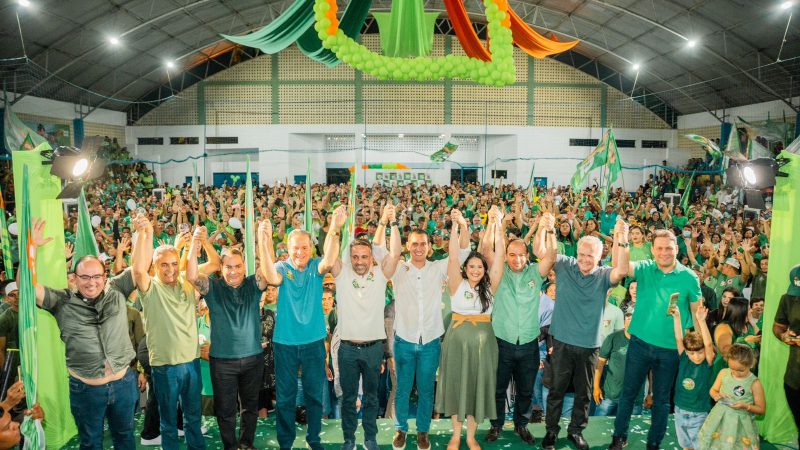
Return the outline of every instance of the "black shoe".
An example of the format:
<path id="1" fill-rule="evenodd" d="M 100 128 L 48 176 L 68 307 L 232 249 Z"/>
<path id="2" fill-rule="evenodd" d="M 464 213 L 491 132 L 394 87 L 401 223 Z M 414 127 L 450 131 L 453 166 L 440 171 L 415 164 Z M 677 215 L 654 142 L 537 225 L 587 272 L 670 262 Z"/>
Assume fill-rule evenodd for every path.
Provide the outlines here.
<path id="1" fill-rule="evenodd" d="M 545 435 L 542 441 L 541 446 L 543 450 L 554 450 L 557 438 L 557 433 L 552 432 L 548 431 Z"/>
<path id="2" fill-rule="evenodd" d="M 569 441 L 573 443 L 578 450 L 589 450 L 589 446 L 588 444 L 580 432 L 574 433 L 568 433 L 567 437 Z"/>
<path id="3" fill-rule="evenodd" d="M 492 426 L 489 430 L 485 438 L 486 442 L 495 442 L 498 438 L 503 428 L 499 427 Z"/>
<path id="4" fill-rule="evenodd" d="M 535 444 L 535 439 L 530 433 L 527 426 L 515 426 L 515 432 L 521 439 L 524 443 L 531 445 Z"/>
<path id="5" fill-rule="evenodd" d="M 544 418 L 543 410 L 533 409 L 529 423 L 542 423 Z"/>
<path id="6" fill-rule="evenodd" d="M 608 448 L 608 450 L 621 450 L 628 445 L 627 439 L 623 437 L 617 436 L 613 436 L 612 441 Z"/>
<path id="7" fill-rule="evenodd" d="M 651 445 L 649 444 L 646 446 L 647 450 L 659 450 L 659 446 L 657 445 Z"/>

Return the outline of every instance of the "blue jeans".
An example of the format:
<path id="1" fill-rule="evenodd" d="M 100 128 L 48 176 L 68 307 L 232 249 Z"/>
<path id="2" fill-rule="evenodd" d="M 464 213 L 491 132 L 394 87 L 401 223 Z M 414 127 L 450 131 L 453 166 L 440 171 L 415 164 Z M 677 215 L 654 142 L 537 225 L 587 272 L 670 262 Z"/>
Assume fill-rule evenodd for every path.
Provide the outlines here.
<path id="1" fill-rule="evenodd" d="M 595 410 L 593 416 L 615 416 L 617 412 L 618 406 L 618 400 L 612 400 L 604 397 L 600 404 L 596 405 Z M 641 415 L 643 408 L 641 404 L 637 404 L 633 406 L 632 415 Z"/>
<path id="2" fill-rule="evenodd" d="M 625 381 L 619 402 L 614 428 L 614 436 L 627 438 L 628 429 L 635 401 L 648 374 L 652 369 L 653 375 L 652 391 L 653 395 L 652 420 L 648 434 L 647 444 L 653 446 L 659 446 L 665 435 L 670 408 L 670 397 L 677 373 L 679 361 L 677 350 L 659 347 L 649 344 L 632 334 L 628 348 L 624 377 Z"/>
<path id="3" fill-rule="evenodd" d="M 324 338 L 308 344 L 296 345 L 273 344 L 276 375 L 276 385 L 277 437 L 280 448 L 292 448 L 296 436 L 295 419 L 295 413 L 297 404 L 298 378 L 298 373 L 302 366 L 302 384 L 308 424 L 306 440 L 312 449 L 321 448 L 320 433 L 324 391 L 328 386 L 325 370 L 325 353 Z"/>
<path id="4" fill-rule="evenodd" d="M 439 338 L 425 344 L 410 343 L 396 336 L 394 344 L 394 351 L 397 379 L 397 394 L 395 408 L 395 429 L 408 433 L 408 422 L 410 394 L 416 376 L 418 399 L 416 419 L 417 432 L 429 432 L 434 403 L 434 393 L 436 372 L 438 368 L 441 348 Z"/>
<path id="5" fill-rule="evenodd" d="M 708 415 L 708 412 L 694 412 L 683 410 L 676 405 L 674 414 L 676 434 L 679 445 L 683 448 L 698 449 L 698 436 L 700 429 L 703 425 Z"/>
<path id="6" fill-rule="evenodd" d="M 137 380 L 134 371 L 129 369 L 122 379 L 99 386 L 88 385 L 73 377 L 69 376 L 69 391 L 71 412 L 75 420 L 79 434 L 81 450 L 99 450 L 103 448 L 104 421 L 107 417 L 113 443 L 115 449 L 130 450 L 135 450 L 134 429 L 134 410 L 136 401 L 138 397 Z"/>
<path id="7" fill-rule="evenodd" d="M 201 430 L 201 397 L 202 383 L 199 358 L 190 362 L 173 365 L 153 366 L 151 370 L 159 409 L 162 446 L 163 450 L 177 450 L 179 446 L 177 430 L 177 411 L 179 401 L 183 412 L 184 428 L 187 448 L 198 450 L 205 449 L 205 443 Z"/>

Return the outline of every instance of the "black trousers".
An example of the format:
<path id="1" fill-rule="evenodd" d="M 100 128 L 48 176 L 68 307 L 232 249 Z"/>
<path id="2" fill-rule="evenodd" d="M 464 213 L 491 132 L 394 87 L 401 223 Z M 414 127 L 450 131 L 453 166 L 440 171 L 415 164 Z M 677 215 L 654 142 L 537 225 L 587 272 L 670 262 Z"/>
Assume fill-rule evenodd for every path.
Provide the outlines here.
<path id="1" fill-rule="evenodd" d="M 510 382 L 513 377 L 516 389 L 514 412 L 514 426 L 527 426 L 529 419 L 526 415 L 530 408 L 535 379 L 539 366 L 539 354 L 538 343 L 535 339 L 528 343 L 517 345 L 497 338 L 498 346 L 498 360 L 495 397 L 497 418 L 491 422 L 492 427 L 502 427 L 505 418 L 506 394 Z"/>
<path id="2" fill-rule="evenodd" d="M 794 389 L 785 383 L 784 386 L 787 402 L 789 406 L 790 410 L 793 415 L 796 426 L 799 431 L 800 429 L 800 389 Z"/>
<path id="3" fill-rule="evenodd" d="M 547 401 L 546 430 L 558 434 L 560 428 L 558 424 L 563 404 L 563 399 L 571 380 L 575 390 L 575 395 L 571 421 L 568 427 L 568 433 L 582 432 L 588 424 L 588 415 L 593 384 L 593 378 L 599 352 L 599 348 L 586 348 L 570 345 L 554 339 L 551 367 L 553 372 L 552 386 L 549 391 Z"/>
<path id="4" fill-rule="evenodd" d="M 362 419 L 365 441 L 375 441 L 378 431 L 377 423 L 378 407 L 378 391 L 380 376 L 380 369 L 383 358 L 383 342 L 378 342 L 368 347 L 357 347 L 342 341 L 338 351 L 338 362 L 340 383 L 342 389 L 341 424 L 345 441 L 355 442 L 355 433 L 358 425 L 356 406 L 356 400 L 358 395 L 359 381 L 361 381 L 363 388 Z"/>
<path id="5" fill-rule="evenodd" d="M 241 447 L 252 447 L 257 423 L 259 402 L 259 391 L 261 387 L 264 366 L 262 353 L 248 357 L 235 359 L 209 358 L 211 377 L 214 394 L 214 408 L 224 449 L 237 449 Z M 241 415 L 240 432 L 238 441 L 235 436 L 237 411 L 241 401 Z"/>

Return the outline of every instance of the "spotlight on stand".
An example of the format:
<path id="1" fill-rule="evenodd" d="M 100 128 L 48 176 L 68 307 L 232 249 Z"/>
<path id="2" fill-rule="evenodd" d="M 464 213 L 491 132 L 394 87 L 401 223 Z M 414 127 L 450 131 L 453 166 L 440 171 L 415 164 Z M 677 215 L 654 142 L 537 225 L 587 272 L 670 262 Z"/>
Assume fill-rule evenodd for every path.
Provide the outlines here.
<path id="1" fill-rule="evenodd" d="M 82 149 L 66 146 L 60 146 L 51 152 L 43 153 L 51 161 L 45 161 L 45 164 L 52 164 L 50 174 L 60 178 L 65 181 L 65 186 L 57 198 L 62 199 L 78 198 L 82 187 L 87 181 L 102 176 L 106 166 L 105 161 L 97 156 L 97 150 L 103 138 L 96 138 L 86 138 Z"/>
<path id="2" fill-rule="evenodd" d="M 743 188 L 745 195 L 745 205 L 755 209 L 764 209 L 765 204 L 762 192 L 775 186 L 777 176 L 788 176 L 777 169 L 789 162 L 782 158 L 777 159 L 765 158 L 760 158 L 753 160 L 736 161 L 732 160 L 726 172 L 728 185 L 734 187 Z"/>

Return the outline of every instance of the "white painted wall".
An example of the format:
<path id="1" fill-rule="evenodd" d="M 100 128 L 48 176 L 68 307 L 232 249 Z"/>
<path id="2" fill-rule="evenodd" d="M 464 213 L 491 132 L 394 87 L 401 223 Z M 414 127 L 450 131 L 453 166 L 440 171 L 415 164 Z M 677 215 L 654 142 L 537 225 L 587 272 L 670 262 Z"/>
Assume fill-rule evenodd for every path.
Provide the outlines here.
<path id="1" fill-rule="evenodd" d="M 782 120 L 785 114 L 788 121 L 793 121 L 796 114 L 791 107 L 782 101 L 772 101 L 755 104 L 723 110 L 717 110 L 713 112 L 720 117 L 724 116 L 728 122 L 737 117 L 741 117 L 746 120 L 765 120 L 769 117 L 774 120 Z M 710 113 L 704 112 L 702 113 L 691 114 L 678 117 L 678 129 L 697 128 L 711 126 L 719 126 L 720 122 Z M 790 102 L 794 105 L 800 105 L 800 97 L 793 97 Z"/>
<path id="2" fill-rule="evenodd" d="M 305 175 L 308 156 L 312 163 L 312 180 L 318 182 L 325 179 L 326 167 L 348 167 L 359 157 L 364 163 L 389 162 L 430 165 L 431 161 L 426 156 L 407 152 L 385 152 L 371 151 L 324 153 L 326 135 L 354 134 L 357 147 L 363 147 L 361 133 L 374 134 L 441 135 L 479 135 L 478 151 L 457 151 L 448 162 L 427 170 L 435 184 L 445 184 L 450 182 L 450 169 L 459 166 L 483 166 L 488 161 L 485 182 L 492 183 L 488 173 L 494 168 L 508 171 L 509 182 L 526 186 L 529 179 L 532 161 L 518 158 L 547 158 L 536 161 L 535 176 L 547 177 L 549 184 L 568 184 L 578 162 L 586 156 L 591 148 L 569 146 L 569 138 L 601 138 L 603 130 L 595 128 L 533 127 L 496 127 L 457 126 L 398 125 L 369 126 L 365 129 L 364 125 L 221 125 L 212 127 L 194 126 L 136 126 L 127 128 L 126 136 L 133 154 L 140 159 L 164 161 L 202 155 L 205 150 L 211 157 L 217 149 L 236 149 L 255 148 L 268 151 L 251 158 L 259 172 L 261 184 L 288 179 L 291 184 L 295 175 Z M 677 130 L 615 129 L 616 139 L 635 139 L 640 146 L 642 139 L 668 141 L 668 149 L 619 149 L 623 166 L 638 167 L 647 164 L 659 164 L 666 158 L 672 166 L 684 165 L 690 156 L 688 152 L 676 150 Z M 211 174 L 215 171 L 244 171 L 243 159 L 238 155 L 234 157 L 198 159 L 198 173 L 204 182 L 212 183 Z M 186 176 L 192 176 L 192 162 L 154 165 L 159 180 L 173 184 L 184 182 Z M 138 146 L 137 137 L 163 137 L 167 144 L 171 136 L 200 136 L 200 145 L 162 146 Z M 644 176 L 653 171 L 625 170 L 618 185 L 630 190 L 640 185 Z M 238 136 L 240 142 L 235 145 L 203 146 L 204 136 Z M 374 171 L 367 171 L 367 184 L 374 182 Z M 590 178 L 599 178 L 599 172 L 594 172 Z"/>
<path id="3" fill-rule="evenodd" d="M 15 113 L 31 114 L 70 120 L 80 117 L 80 111 L 76 104 L 30 96 L 25 96 L 12 106 Z M 83 121 L 88 122 L 119 126 L 126 126 L 127 120 L 126 113 L 106 109 L 98 108 L 86 117 Z M 10 94 L 8 98 L 14 98 Z"/>

